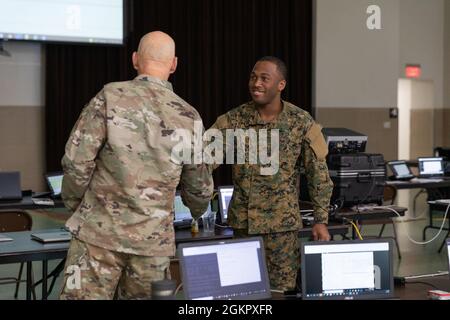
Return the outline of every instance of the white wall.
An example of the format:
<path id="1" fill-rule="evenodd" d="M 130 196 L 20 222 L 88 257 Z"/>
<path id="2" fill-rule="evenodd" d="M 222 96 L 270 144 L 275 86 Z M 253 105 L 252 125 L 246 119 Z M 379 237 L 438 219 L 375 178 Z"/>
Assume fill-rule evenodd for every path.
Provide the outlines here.
<path id="1" fill-rule="evenodd" d="M 404 76 L 404 64 L 409 63 L 417 63 L 423 66 L 423 79 L 433 80 L 435 84 L 435 100 L 438 108 L 444 104 L 444 9 L 447 5 L 447 17 L 450 17 L 449 0 L 316 0 L 316 38 L 315 105 L 320 111 L 320 107 L 352 107 L 359 108 L 382 107 L 395 107 L 397 103 L 397 80 Z M 366 10 L 369 5 L 381 6 L 382 30 L 368 30 L 366 26 L 367 15 Z M 446 37 L 447 41 L 447 54 L 449 46 L 449 32 Z M 446 73 L 450 77 L 449 66 Z M 446 92 L 448 100 L 450 94 Z"/>
<path id="2" fill-rule="evenodd" d="M 445 38 L 444 45 L 444 71 L 445 69 L 444 76 L 444 107 L 450 110 L 450 1 L 445 1 L 445 23 L 444 40 Z"/>
<path id="3" fill-rule="evenodd" d="M 397 105 L 398 58 L 399 54 L 399 25 L 398 21 L 399 11 L 399 0 L 316 0 L 316 45 L 315 101 L 316 107 L 353 107 L 357 108 L 376 107 L 392 107 Z M 382 30 L 368 30 L 366 22 L 368 17 L 367 8 L 372 4 L 380 5 L 382 12 Z"/>
<path id="4" fill-rule="evenodd" d="M 45 84 L 44 75 L 45 71 L 44 68 L 42 48 L 40 44 L 33 43 L 7 42 L 4 45 L 5 49 L 11 53 L 12 57 L 5 57 L 0 55 L 0 106 L 16 107 L 23 106 L 44 106 L 44 101 Z"/>
<path id="5" fill-rule="evenodd" d="M 422 79 L 433 80 L 435 88 L 435 107 L 442 108 L 444 104 L 444 33 L 444 3 L 449 0 L 400 0 L 400 36 L 399 40 L 400 44 L 400 51 L 399 76 L 404 77 L 404 66 L 409 63 L 416 63 L 422 65 Z"/>

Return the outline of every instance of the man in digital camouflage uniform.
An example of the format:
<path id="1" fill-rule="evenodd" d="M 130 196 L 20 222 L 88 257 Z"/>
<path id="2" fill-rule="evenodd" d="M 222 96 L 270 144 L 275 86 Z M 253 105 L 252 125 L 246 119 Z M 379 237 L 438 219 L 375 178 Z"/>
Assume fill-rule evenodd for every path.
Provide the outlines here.
<path id="1" fill-rule="evenodd" d="M 176 187 L 180 182 L 182 199 L 189 208 L 194 218 L 198 218 L 207 208 L 212 195 L 213 183 L 209 169 L 203 165 L 191 165 L 174 161 L 171 157 L 172 150 L 178 142 L 173 136 L 178 128 L 194 133 L 194 121 L 202 121 L 197 111 L 173 92 L 168 77 L 176 71 L 175 43 L 169 36 L 161 32 L 152 32 L 142 38 L 137 52 L 133 54 L 133 64 L 139 75 L 132 81 L 107 84 L 83 110 L 68 140 L 62 162 L 64 173 L 62 196 L 66 206 L 73 214 L 66 225 L 74 235 L 67 257 L 65 276 L 61 295 L 61 299 L 113 299 L 117 288 L 117 296 L 122 299 L 148 299 L 151 295 L 151 282 L 169 277 L 169 257 L 175 256 L 175 239 L 173 227 L 173 206 Z M 80 270 L 81 284 L 78 288 L 73 278 L 76 274 L 75 270 Z"/>
<path id="2" fill-rule="evenodd" d="M 315 240 L 330 241 L 330 236 L 327 228 L 328 218 L 328 207 L 333 187 L 325 160 L 328 150 L 319 126 L 307 112 L 281 99 L 281 94 L 286 85 L 287 72 L 285 64 L 279 59 L 274 57 L 265 57 L 257 62 L 250 76 L 249 88 L 253 101 L 243 105 L 219 117 L 212 128 L 221 130 L 224 137 L 226 129 L 256 129 L 279 130 L 279 169 L 275 174 L 261 175 L 261 164 L 234 164 L 232 170 L 234 192 L 228 213 L 228 222 L 235 230 L 235 236 L 244 237 L 262 234 L 264 242 L 269 275 L 272 288 L 279 290 L 293 290 L 296 286 L 296 278 L 300 263 L 298 230 L 302 227 L 299 205 L 298 184 L 301 166 L 304 167 L 308 182 L 308 190 L 314 206 L 314 217 L 313 236 Z M 230 145 L 230 141 L 225 141 L 225 145 Z"/>

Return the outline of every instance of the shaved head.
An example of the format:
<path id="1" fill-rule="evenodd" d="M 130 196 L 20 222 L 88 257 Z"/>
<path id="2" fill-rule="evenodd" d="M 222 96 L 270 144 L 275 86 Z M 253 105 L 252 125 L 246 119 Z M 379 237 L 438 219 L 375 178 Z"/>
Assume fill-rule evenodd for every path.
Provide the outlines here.
<path id="1" fill-rule="evenodd" d="M 177 59 L 175 55 L 175 42 L 170 36 L 163 32 L 159 31 L 155 31 L 149 33 L 142 37 L 137 52 L 133 53 L 133 58 L 132 58 L 134 67 L 138 72 L 138 74 L 144 74 L 157 77 L 164 80 L 168 79 L 170 75 L 174 73 L 177 67 Z"/>
<path id="2" fill-rule="evenodd" d="M 138 53 L 141 58 L 145 60 L 150 60 L 158 62 L 167 62 L 172 60 L 175 56 L 175 43 L 173 39 L 168 35 L 160 31 L 156 31 L 147 34 L 141 39 L 138 50 Z"/>

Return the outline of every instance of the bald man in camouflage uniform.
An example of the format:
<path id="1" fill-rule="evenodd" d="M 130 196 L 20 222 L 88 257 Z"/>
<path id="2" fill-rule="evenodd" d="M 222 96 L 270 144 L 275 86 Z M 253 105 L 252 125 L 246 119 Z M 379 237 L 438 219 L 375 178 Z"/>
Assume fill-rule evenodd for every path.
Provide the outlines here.
<path id="1" fill-rule="evenodd" d="M 161 32 L 152 32 L 142 38 L 138 52 L 133 54 L 133 64 L 139 75 L 136 79 L 126 82 L 107 84 L 84 109 L 69 138 L 62 163 L 64 171 L 62 194 L 66 207 L 74 213 L 66 224 L 74 236 L 68 253 L 65 276 L 61 295 L 61 299 L 112 299 L 117 291 L 118 297 L 124 299 L 148 299 L 151 295 L 151 282 L 169 277 L 170 257 L 175 255 L 175 238 L 173 226 L 173 206 L 176 188 L 180 182 L 183 202 L 189 207 L 194 218 L 198 218 L 207 208 L 213 192 L 212 175 L 206 166 L 180 163 L 171 158 L 172 149 L 179 141 L 174 140 L 174 131 L 179 128 L 194 133 L 194 121 L 202 121 L 197 111 L 174 93 L 171 85 L 167 80 L 176 69 L 175 44 L 169 36 Z M 73 270 L 78 270 L 81 279 L 79 287 L 73 278 L 78 274 Z"/>
<path id="2" fill-rule="evenodd" d="M 282 61 L 274 57 L 265 57 L 255 65 L 250 78 L 249 87 L 253 100 L 219 117 L 212 128 L 221 130 L 224 137 L 226 129 L 256 129 L 279 130 L 279 170 L 273 175 L 261 175 L 261 164 L 233 165 L 232 171 L 234 187 L 234 192 L 228 212 L 228 222 L 235 230 L 235 237 L 245 237 L 253 235 L 263 235 L 270 280 L 273 289 L 284 290 L 295 290 L 297 273 L 300 264 L 298 232 L 302 225 L 298 202 L 299 198 L 297 185 L 299 181 L 300 167 L 304 167 L 308 181 L 308 190 L 314 206 L 314 217 L 313 236 L 315 240 L 330 241 L 330 236 L 326 226 L 328 222 L 328 208 L 333 187 L 325 160 L 328 150 L 319 126 L 307 112 L 281 99 L 281 94 L 286 84 L 286 67 Z M 224 141 L 226 146 L 231 141 Z"/>

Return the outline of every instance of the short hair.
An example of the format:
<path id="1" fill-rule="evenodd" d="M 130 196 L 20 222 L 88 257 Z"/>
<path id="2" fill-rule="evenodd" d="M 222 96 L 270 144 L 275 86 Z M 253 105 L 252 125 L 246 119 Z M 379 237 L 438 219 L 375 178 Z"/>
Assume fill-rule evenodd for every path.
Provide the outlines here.
<path id="1" fill-rule="evenodd" d="M 277 67 L 278 72 L 280 73 L 283 78 L 283 80 L 287 80 L 288 76 L 288 71 L 285 63 L 280 59 L 276 57 L 272 56 L 265 56 L 258 60 L 257 63 L 259 62 L 263 62 L 265 61 L 270 62 L 276 65 Z"/>

